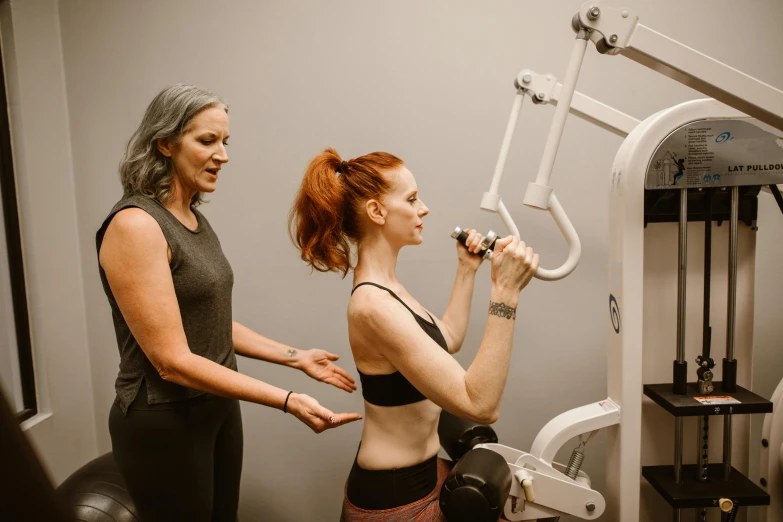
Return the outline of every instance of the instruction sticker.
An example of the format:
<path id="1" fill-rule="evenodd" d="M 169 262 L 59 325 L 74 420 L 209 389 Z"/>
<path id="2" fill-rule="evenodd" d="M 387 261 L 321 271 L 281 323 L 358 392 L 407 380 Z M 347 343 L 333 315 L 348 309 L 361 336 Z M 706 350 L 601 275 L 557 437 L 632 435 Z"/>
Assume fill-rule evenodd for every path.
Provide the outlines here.
<path id="1" fill-rule="evenodd" d="M 649 163 L 645 179 L 645 189 L 655 190 L 777 184 L 783 182 L 783 151 L 779 143 L 783 137 L 778 130 L 751 118 L 732 119 L 708 119 L 691 122 L 675 130 L 660 142 Z"/>
<path id="2" fill-rule="evenodd" d="M 704 396 L 700 397 L 694 397 L 694 399 L 704 405 L 722 405 L 737 404 L 741 404 L 741 402 L 735 398 L 730 396 Z"/>

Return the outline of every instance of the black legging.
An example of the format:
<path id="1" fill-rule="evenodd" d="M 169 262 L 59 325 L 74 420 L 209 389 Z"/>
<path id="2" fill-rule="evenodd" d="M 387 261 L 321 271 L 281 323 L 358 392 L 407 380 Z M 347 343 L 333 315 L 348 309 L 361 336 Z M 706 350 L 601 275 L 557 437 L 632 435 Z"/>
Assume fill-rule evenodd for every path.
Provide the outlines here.
<path id="1" fill-rule="evenodd" d="M 238 401 L 207 394 L 195 398 L 172 403 L 147 405 L 144 382 L 139 393 L 125 416 L 116 404 L 111 407 L 109 422 L 114 457 L 137 509 L 140 522 L 236 522 L 243 451 L 243 435 L 240 409 Z"/>

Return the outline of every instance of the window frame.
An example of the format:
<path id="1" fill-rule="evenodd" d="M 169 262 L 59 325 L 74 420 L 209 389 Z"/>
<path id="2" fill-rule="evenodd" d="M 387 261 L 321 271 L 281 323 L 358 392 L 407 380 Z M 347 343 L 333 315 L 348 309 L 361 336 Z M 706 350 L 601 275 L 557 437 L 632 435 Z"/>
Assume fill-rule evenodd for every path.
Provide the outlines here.
<path id="1" fill-rule="evenodd" d="M 0 191 L 5 231 L 12 301 L 22 396 L 23 410 L 16 412 L 19 422 L 29 419 L 38 413 L 38 404 L 36 388 L 26 283 L 15 175 L 12 148 L 4 60 L 0 46 L 0 104 Z"/>

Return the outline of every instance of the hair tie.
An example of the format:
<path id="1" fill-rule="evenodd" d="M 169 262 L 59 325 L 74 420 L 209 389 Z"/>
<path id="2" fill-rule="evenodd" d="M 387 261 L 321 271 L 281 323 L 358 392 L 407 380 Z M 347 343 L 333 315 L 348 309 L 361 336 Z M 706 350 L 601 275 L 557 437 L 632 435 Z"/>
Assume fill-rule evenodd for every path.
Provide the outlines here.
<path id="1" fill-rule="evenodd" d="M 344 169 L 347 165 L 347 163 L 346 161 L 342 161 L 336 170 L 336 174 L 341 174 Z"/>

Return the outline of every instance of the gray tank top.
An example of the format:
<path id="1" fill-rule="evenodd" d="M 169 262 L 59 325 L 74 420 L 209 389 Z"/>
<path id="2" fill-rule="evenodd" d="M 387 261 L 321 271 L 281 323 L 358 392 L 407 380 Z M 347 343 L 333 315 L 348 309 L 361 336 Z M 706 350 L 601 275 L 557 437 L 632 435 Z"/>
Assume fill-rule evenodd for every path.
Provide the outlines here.
<path id="1" fill-rule="evenodd" d="M 96 246 L 99 254 L 105 231 L 115 214 L 125 208 L 136 207 L 145 211 L 157 221 L 172 251 L 171 272 L 185 332 L 189 347 L 192 352 L 233 370 L 237 369 L 232 337 L 232 301 L 233 271 L 223 253 L 218 239 L 205 217 L 194 208 L 199 227 L 194 231 L 187 228 L 158 201 L 142 196 L 133 196 L 121 200 L 113 208 L 96 235 Z M 205 393 L 163 380 L 139 346 L 122 315 L 108 283 L 105 272 L 99 265 L 100 277 L 111 307 L 115 331 L 121 359 L 115 386 L 118 404 L 124 414 L 136 397 L 142 382 L 145 382 L 148 404 L 166 403 L 194 397 Z"/>

